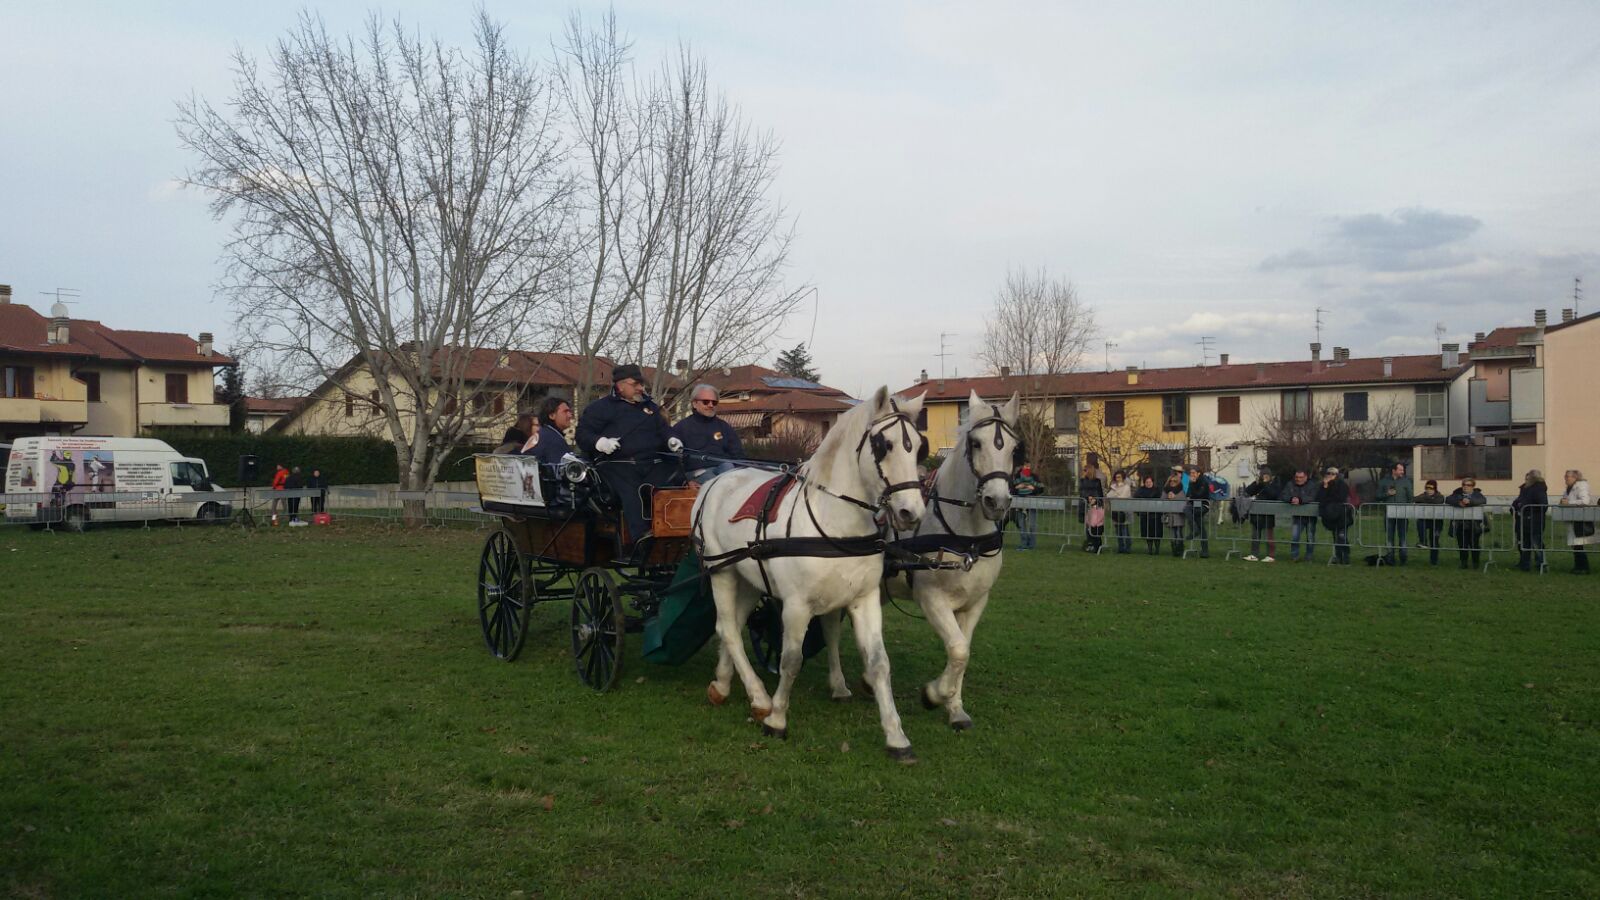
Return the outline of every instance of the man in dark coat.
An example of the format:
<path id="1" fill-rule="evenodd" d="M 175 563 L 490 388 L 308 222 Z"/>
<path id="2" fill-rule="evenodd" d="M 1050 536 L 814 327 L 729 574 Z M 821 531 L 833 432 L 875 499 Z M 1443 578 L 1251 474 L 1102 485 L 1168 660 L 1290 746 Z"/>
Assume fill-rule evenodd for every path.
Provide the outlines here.
<path id="1" fill-rule="evenodd" d="M 743 458 L 742 444 L 734 428 L 715 414 L 720 400 L 718 392 L 712 385 L 702 383 L 695 386 L 691 395 L 691 412 L 675 425 L 676 434 L 682 441 L 688 456 L 691 476 L 697 481 L 703 483 L 716 475 L 734 468 L 729 460 Z"/>
<path id="2" fill-rule="evenodd" d="M 1543 571 L 1546 563 L 1544 547 L 1544 527 L 1549 503 L 1547 486 L 1539 470 L 1529 470 L 1512 506 L 1520 555 L 1517 568 L 1523 571 Z"/>
<path id="3" fill-rule="evenodd" d="M 1302 559 L 1308 563 L 1313 559 L 1318 519 L 1317 505 L 1320 486 L 1310 480 L 1308 470 L 1297 469 L 1290 484 L 1284 486 L 1280 495 L 1281 499 L 1299 508 L 1291 515 L 1290 562 L 1297 562 Z M 1303 558 L 1299 552 L 1303 545 L 1304 551 Z"/>
<path id="4" fill-rule="evenodd" d="M 540 469 L 541 493 L 547 503 L 562 502 L 569 499 L 559 476 L 559 465 L 571 449 L 565 438 L 565 430 L 571 426 L 574 416 L 570 401 L 560 397 L 546 397 L 541 403 L 532 434 L 516 452 L 520 455 L 533 457 L 538 461 Z"/>
<path id="5" fill-rule="evenodd" d="M 1189 498 L 1188 521 L 1191 538 L 1198 538 L 1200 543 L 1200 558 L 1209 558 L 1209 542 L 1207 526 L 1207 519 L 1211 498 L 1211 484 L 1197 466 L 1189 466 L 1188 471 L 1189 482 L 1186 494 Z"/>
<path id="6" fill-rule="evenodd" d="M 1275 516 L 1252 513 L 1249 517 L 1251 532 L 1250 553 L 1243 558 L 1247 561 L 1273 562 L 1275 555 Z M 1242 489 L 1245 496 L 1251 498 L 1252 503 L 1258 501 L 1269 502 L 1281 500 L 1283 486 L 1276 480 L 1271 469 L 1264 467 L 1259 471 L 1258 480 Z M 1257 557 L 1258 550 L 1264 542 L 1266 552 L 1264 557 Z"/>
<path id="7" fill-rule="evenodd" d="M 1458 543 L 1461 569 L 1470 567 L 1477 568 L 1481 562 L 1481 538 L 1486 526 L 1482 520 L 1461 519 L 1450 522 L 1450 530 Z M 1460 509 L 1466 509 L 1487 505 L 1486 497 L 1477 487 L 1475 478 L 1467 477 L 1462 480 L 1462 485 L 1444 500 L 1445 505 Z"/>
<path id="8" fill-rule="evenodd" d="M 621 503 L 630 538 L 636 541 L 649 532 L 642 489 L 648 485 L 668 485 L 674 478 L 676 463 L 661 460 L 662 451 L 678 452 L 683 446 L 659 406 L 646 392 L 641 369 L 637 365 L 625 364 L 614 367 L 612 376 L 613 388 L 611 393 L 588 404 L 580 417 L 576 433 L 577 445 L 595 461 L 601 478 L 615 493 Z"/>
<path id="9" fill-rule="evenodd" d="M 1331 532 L 1334 540 L 1334 562 L 1338 565 L 1350 565 L 1351 559 L 1348 530 L 1353 521 L 1353 511 L 1350 506 L 1349 486 L 1337 467 L 1329 467 L 1325 471 L 1317 498 L 1320 518 L 1323 526 Z"/>

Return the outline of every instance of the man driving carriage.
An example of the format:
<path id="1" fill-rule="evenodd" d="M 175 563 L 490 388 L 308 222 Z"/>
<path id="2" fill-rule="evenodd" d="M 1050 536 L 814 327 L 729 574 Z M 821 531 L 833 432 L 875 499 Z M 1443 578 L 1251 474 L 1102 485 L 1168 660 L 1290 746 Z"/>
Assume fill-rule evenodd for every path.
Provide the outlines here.
<path id="1" fill-rule="evenodd" d="M 580 417 L 576 433 L 577 446 L 595 460 L 601 478 L 616 494 L 621 503 L 630 538 L 635 541 L 648 534 L 649 526 L 641 490 L 645 486 L 668 486 L 680 482 L 677 462 L 661 459 L 663 451 L 679 452 L 683 446 L 659 405 L 646 392 L 641 369 L 638 365 L 624 364 L 614 367 L 612 375 L 613 389 L 611 393 L 588 404 Z"/>

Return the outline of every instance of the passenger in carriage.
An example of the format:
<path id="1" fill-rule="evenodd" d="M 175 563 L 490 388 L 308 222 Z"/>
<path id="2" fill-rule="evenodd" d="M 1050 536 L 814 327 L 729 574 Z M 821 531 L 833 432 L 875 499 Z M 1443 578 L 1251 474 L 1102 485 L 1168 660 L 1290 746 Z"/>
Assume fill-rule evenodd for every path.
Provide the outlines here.
<path id="1" fill-rule="evenodd" d="M 601 478 L 617 495 L 621 503 L 629 534 L 635 541 L 648 534 L 649 524 L 641 491 L 644 486 L 668 486 L 677 481 L 677 463 L 660 458 L 663 451 L 677 452 L 683 450 L 683 441 L 674 434 L 664 412 L 646 392 L 641 369 L 636 364 L 615 366 L 612 374 L 613 388 L 611 393 L 588 404 L 579 419 L 576 435 L 578 446 L 596 462 Z"/>
<path id="2" fill-rule="evenodd" d="M 511 454 L 518 453 L 520 448 L 526 443 L 537 427 L 533 414 L 525 412 L 519 415 L 512 426 L 508 428 L 502 437 L 502 441 L 492 452 L 496 454 Z"/>
<path id="3" fill-rule="evenodd" d="M 731 425 L 716 415 L 719 399 L 718 389 L 709 384 L 702 383 L 695 386 L 691 395 L 691 413 L 679 421 L 674 427 L 685 448 L 691 477 L 702 484 L 715 476 L 735 468 L 729 460 L 743 458 L 742 442 Z"/>
<path id="4" fill-rule="evenodd" d="M 574 416 L 570 401 L 559 397 L 547 397 L 541 403 L 537 418 L 537 427 L 516 452 L 522 455 L 536 457 L 542 465 L 559 466 L 563 457 L 571 450 L 565 438 L 565 430 L 571 426 Z"/>

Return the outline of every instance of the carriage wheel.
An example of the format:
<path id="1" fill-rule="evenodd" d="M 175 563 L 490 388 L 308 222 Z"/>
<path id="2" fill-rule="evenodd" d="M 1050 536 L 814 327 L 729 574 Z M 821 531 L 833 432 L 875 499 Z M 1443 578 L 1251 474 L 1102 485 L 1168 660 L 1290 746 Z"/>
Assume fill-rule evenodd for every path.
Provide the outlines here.
<path id="1" fill-rule="evenodd" d="M 780 672 L 779 665 L 781 657 L 781 609 L 767 597 L 762 597 L 747 619 L 747 630 L 753 653 L 752 661 L 759 667 L 774 675 Z M 778 620 L 779 625 L 774 625 L 774 619 Z"/>
<path id="2" fill-rule="evenodd" d="M 605 692 L 616 682 L 621 666 L 622 642 L 626 624 L 616 583 L 608 570 L 590 567 L 577 578 L 571 611 L 572 650 L 576 672 L 582 682 L 598 692 Z"/>
<path id="3" fill-rule="evenodd" d="M 491 653 L 498 658 L 509 662 L 515 660 L 520 653 L 526 638 L 534 593 L 533 585 L 529 575 L 527 558 L 520 554 L 510 536 L 502 530 L 492 533 L 485 543 L 478 571 L 478 610 L 485 643 Z"/>

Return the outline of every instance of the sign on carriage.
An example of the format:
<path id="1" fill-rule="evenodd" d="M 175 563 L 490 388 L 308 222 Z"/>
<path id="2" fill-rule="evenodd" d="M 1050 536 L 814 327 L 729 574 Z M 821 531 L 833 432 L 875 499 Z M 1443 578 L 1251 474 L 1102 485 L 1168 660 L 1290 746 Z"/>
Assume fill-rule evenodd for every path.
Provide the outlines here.
<path id="1" fill-rule="evenodd" d="M 544 506 L 537 458 L 511 455 L 481 454 L 475 457 L 477 485 L 482 502 L 520 505 Z"/>

